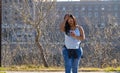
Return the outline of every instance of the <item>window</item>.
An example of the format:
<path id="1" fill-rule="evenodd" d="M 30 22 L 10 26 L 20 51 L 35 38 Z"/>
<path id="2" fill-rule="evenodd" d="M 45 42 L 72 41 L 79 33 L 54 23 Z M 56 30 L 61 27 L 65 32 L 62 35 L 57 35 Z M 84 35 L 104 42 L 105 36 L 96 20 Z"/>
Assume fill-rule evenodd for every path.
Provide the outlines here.
<path id="1" fill-rule="evenodd" d="M 88 10 L 91 11 L 92 9 L 91 5 L 90 7 L 89 5 Z"/>
<path id="2" fill-rule="evenodd" d="M 97 6 L 95 6 L 95 10 L 98 11 L 99 7 Z"/>
<path id="3" fill-rule="evenodd" d="M 110 4 L 108 7 L 108 11 L 111 11 L 112 9 Z"/>
<path id="4" fill-rule="evenodd" d="M 103 5 L 101 5 L 101 10 L 104 11 L 105 10 L 105 6 Z"/>
<path id="5" fill-rule="evenodd" d="M 114 16 L 117 17 L 118 17 L 117 11 L 115 14 L 114 12 Z"/>
<path id="6" fill-rule="evenodd" d="M 81 10 L 84 11 L 85 9 L 85 7 L 82 7 Z"/>
<path id="7" fill-rule="evenodd" d="M 9 2 L 12 2 L 12 0 L 9 0 Z"/>
<path id="8" fill-rule="evenodd" d="M 114 8 L 115 11 L 119 10 L 118 9 L 118 5 L 115 5 Z"/>
<path id="9" fill-rule="evenodd" d="M 6 41 L 8 37 L 8 32 L 6 28 L 5 28 L 3 29 L 2 30 L 2 35 L 3 39 L 2 37 L 3 41 Z"/>
<path id="10" fill-rule="evenodd" d="M 4 21 L 7 22 L 8 18 L 7 20 L 7 16 L 4 16 Z"/>
<path id="11" fill-rule="evenodd" d="M 22 3 L 22 0 L 19 0 L 19 3 Z"/>
<path id="12" fill-rule="evenodd" d="M 76 8 L 75 11 L 78 11 L 80 9 Z"/>
<path id="13" fill-rule="evenodd" d="M 64 6 L 62 9 L 64 12 L 66 10 Z"/>
<path id="14" fill-rule="evenodd" d="M 14 0 L 15 3 L 18 3 L 18 0 Z"/>
<path id="15" fill-rule="evenodd" d="M 100 26 L 100 28 L 104 28 L 105 27 L 105 23 L 103 21 Z"/>
<path id="16" fill-rule="evenodd" d="M 95 12 L 94 15 L 96 17 L 98 17 L 98 12 Z"/>
<path id="17" fill-rule="evenodd" d="M 13 19 L 16 21 L 19 19 L 16 17 Z"/>
<path id="18" fill-rule="evenodd" d="M 81 14 L 82 17 L 85 17 L 85 13 L 83 11 Z"/>
<path id="19" fill-rule="evenodd" d="M 79 16 L 79 13 L 77 11 L 75 14 L 76 18 L 80 17 Z"/>
<path id="20" fill-rule="evenodd" d="M 88 12 L 88 17 L 92 17 L 92 12 Z"/>
<path id="21" fill-rule="evenodd" d="M 13 42 L 17 42 L 17 38 L 15 34 L 12 34 L 11 42 L 12 41 Z"/>
<path id="22" fill-rule="evenodd" d="M 6 16 L 8 14 L 7 10 L 5 10 L 4 13 Z"/>
<path id="23" fill-rule="evenodd" d="M 7 3 L 9 1 L 5 0 L 4 1 L 4 3 Z"/>
<path id="24" fill-rule="evenodd" d="M 13 13 L 16 15 L 18 15 L 18 13 L 16 12 Z"/>
<path id="25" fill-rule="evenodd" d="M 100 9 L 103 11 L 106 9 L 103 7 Z"/>

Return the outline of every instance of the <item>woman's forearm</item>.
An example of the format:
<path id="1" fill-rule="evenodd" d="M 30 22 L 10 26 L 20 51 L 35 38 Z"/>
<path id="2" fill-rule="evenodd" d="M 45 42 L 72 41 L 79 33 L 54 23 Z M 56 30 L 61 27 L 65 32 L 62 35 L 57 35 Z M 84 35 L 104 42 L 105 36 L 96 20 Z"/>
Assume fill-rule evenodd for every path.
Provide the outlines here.
<path id="1" fill-rule="evenodd" d="M 83 35 L 81 36 L 75 36 L 75 39 L 80 40 L 84 40 L 85 38 L 85 36 Z"/>
<path id="2" fill-rule="evenodd" d="M 65 31 L 65 27 L 64 29 L 66 21 L 65 19 L 60 25 L 60 29 L 63 33 Z"/>

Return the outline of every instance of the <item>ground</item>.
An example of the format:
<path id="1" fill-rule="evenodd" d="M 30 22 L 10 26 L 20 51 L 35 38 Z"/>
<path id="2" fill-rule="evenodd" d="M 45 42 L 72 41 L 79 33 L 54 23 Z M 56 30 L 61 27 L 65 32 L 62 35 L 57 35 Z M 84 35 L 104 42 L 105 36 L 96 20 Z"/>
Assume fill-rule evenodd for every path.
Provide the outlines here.
<path id="1" fill-rule="evenodd" d="M 66 73 L 64 72 L 29 72 L 21 71 L 23 72 L 19 71 L 20 72 L 16 71 L 6 71 L 6 73 Z M 78 72 L 81 73 L 120 73 L 120 72 Z"/>

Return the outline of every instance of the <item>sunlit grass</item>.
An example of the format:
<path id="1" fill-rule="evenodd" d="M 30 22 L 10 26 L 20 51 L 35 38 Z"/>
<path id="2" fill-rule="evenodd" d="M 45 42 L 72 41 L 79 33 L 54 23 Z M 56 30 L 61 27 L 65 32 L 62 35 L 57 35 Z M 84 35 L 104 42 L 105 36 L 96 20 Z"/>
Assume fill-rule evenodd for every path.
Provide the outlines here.
<path id="1" fill-rule="evenodd" d="M 102 71 L 102 69 L 100 68 L 93 68 L 89 67 L 91 68 L 80 68 L 79 71 Z"/>
<path id="2" fill-rule="evenodd" d="M 6 71 L 6 70 L 11 71 L 64 71 L 64 67 L 54 67 L 56 66 L 45 68 L 47 67 L 41 66 L 29 65 L 25 66 L 27 65 L 23 65 L 21 66 L 13 66 L 4 68 L 2 67 L 1 66 L 0 71 Z M 115 71 L 120 72 L 120 67 L 115 68 L 113 67 L 99 68 L 95 68 L 89 67 L 91 68 L 80 68 L 79 71 L 84 71 L 88 72 L 93 71 L 101 71 L 110 72 Z M 4 73 L 6 72 L 3 72 Z M 1 72 L 0 72 L 0 73 L 1 73 Z"/>
<path id="3" fill-rule="evenodd" d="M 99 71 L 112 72 L 117 72 L 115 71 L 120 72 L 120 67 L 115 68 L 113 67 L 108 67 L 104 68 L 80 68 L 80 71 Z"/>
<path id="4" fill-rule="evenodd" d="M 0 71 L 5 71 L 6 69 L 7 68 L 0 67 Z"/>
<path id="5" fill-rule="evenodd" d="M 5 72 L 0 70 L 0 73 L 7 73 Z M 1 68 L 0 67 L 0 69 L 1 69 Z"/>
<path id="6" fill-rule="evenodd" d="M 22 71 L 20 70 L 27 71 L 27 70 L 30 71 L 61 71 L 65 69 L 61 67 L 49 67 L 47 68 L 43 66 L 37 66 L 31 65 L 25 66 L 27 65 L 23 65 L 21 66 L 13 66 L 6 69 L 9 70 L 15 70 L 16 72 L 16 70 L 20 71 L 18 70 Z"/>
<path id="7" fill-rule="evenodd" d="M 117 67 L 116 70 L 120 72 L 120 67 Z"/>
<path id="8" fill-rule="evenodd" d="M 1 73 L 7 73 L 5 72 L 0 72 Z"/>
<path id="9" fill-rule="evenodd" d="M 115 68 L 111 67 L 106 67 L 108 68 L 104 68 L 104 71 L 108 71 L 106 72 L 113 71 L 120 71 L 120 67 Z"/>

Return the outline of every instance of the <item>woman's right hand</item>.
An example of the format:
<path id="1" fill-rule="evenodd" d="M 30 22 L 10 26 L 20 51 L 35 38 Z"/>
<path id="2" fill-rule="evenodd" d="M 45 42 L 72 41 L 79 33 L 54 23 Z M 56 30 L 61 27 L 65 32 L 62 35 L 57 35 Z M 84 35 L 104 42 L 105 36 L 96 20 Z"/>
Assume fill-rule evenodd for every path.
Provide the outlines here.
<path id="1" fill-rule="evenodd" d="M 67 21 L 69 17 L 69 14 L 66 14 L 64 18 L 65 21 Z"/>

